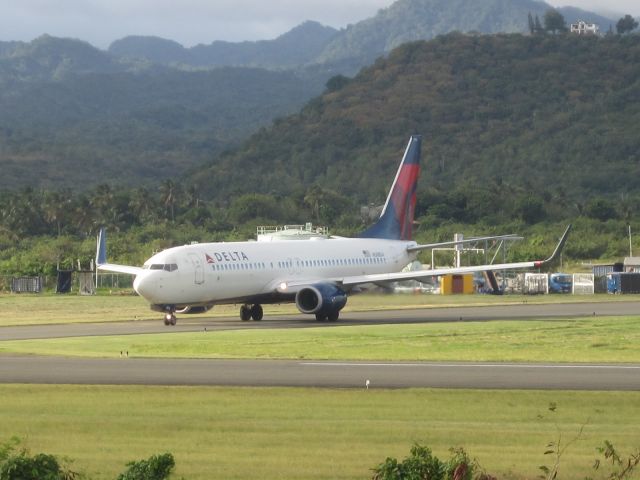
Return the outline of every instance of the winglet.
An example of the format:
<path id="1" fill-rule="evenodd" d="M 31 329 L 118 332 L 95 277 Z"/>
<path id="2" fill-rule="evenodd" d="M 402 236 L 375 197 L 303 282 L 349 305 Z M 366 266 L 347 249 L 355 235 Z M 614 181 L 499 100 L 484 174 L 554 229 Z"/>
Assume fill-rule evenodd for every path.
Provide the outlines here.
<path id="1" fill-rule="evenodd" d="M 98 237 L 97 242 L 96 261 L 96 265 L 103 265 L 107 263 L 106 252 L 106 232 L 104 228 L 101 228 Z"/>
<path id="2" fill-rule="evenodd" d="M 568 235 L 572 227 L 572 224 L 569 224 L 566 229 L 559 241 L 554 251 L 550 257 L 545 260 L 541 261 L 535 262 L 535 266 L 536 268 L 540 267 L 545 264 L 547 264 L 555 260 L 561 253 L 568 237 Z"/>

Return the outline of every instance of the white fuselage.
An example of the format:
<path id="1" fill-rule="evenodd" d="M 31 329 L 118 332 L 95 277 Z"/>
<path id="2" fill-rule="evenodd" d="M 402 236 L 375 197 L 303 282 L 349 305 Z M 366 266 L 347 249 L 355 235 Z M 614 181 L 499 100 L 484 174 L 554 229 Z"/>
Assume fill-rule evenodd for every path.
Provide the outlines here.
<path id="1" fill-rule="evenodd" d="M 370 274 L 398 272 L 416 258 L 416 253 L 407 253 L 407 247 L 416 244 L 410 241 L 354 238 L 316 238 L 312 240 L 259 242 L 238 242 L 195 244 L 168 249 L 153 256 L 144 265 L 145 270 L 137 275 L 134 284 L 134 289 L 153 305 L 209 305 L 229 303 L 241 303 L 256 298 L 273 296 L 273 301 L 293 299 L 295 288 L 291 289 L 291 297 L 287 295 L 287 286 L 339 281 L 343 278 Z"/>

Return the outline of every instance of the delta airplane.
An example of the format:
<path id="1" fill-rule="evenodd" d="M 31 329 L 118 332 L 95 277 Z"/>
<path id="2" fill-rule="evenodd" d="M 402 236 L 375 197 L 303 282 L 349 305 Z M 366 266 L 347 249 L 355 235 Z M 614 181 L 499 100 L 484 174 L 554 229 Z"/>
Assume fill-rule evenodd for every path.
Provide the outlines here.
<path id="1" fill-rule="evenodd" d="M 176 313 L 203 313 L 218 304 L 240 304 L 240 319 L 260 321 L 263 317 L 263 304 L 294 302 L 301 313 L 315 315 L 317 320 L 336 321 L 353 288 L 366 283 L 380 284 L 411 279 L 419 280 L 440 275 L 512 269 L 538 268 L 556 258 L 562 249 L 571 226 L 565 231 L 552 255 L 547 260 L 402 272 L 404 267 L 415 260 L 419 251 L 462 242 L 448 242 L 420 245 L 411 240 L 417 184 L 420 168 L 421 136 L 411 136 L 380 217 L 376 223 L 355 238 L 332 237 L 295 241 L 204 243 L 170 248 L 152 256 L 140 267 L 107 263 L 105 230 L 101 230 L 98 238 L 96 263 L 99 270 L 135 275 L 133 289 L 150 303 L 152 309 L 164 313 L 165 325 L 176 325 Z"/>

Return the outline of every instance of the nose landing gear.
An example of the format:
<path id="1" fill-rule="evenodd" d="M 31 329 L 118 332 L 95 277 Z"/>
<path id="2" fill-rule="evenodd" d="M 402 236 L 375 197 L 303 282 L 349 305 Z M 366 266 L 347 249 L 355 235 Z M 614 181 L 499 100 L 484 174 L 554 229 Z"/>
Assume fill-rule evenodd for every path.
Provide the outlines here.
<path id="1" fill-rule="evenodd" d="M 167 326 L 172 325 L 170 326 L 175 326 L 177 321 L 176 314 L 172 311 L 168 310 L 165 314 L 164 320 L 164 324 Z"/>

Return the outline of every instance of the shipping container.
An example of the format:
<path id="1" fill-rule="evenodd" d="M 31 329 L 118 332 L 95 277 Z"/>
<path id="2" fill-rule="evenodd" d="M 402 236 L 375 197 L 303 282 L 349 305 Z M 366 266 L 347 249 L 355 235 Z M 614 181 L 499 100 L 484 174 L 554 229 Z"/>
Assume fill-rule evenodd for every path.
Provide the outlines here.
<path id="1" fill-rule="evenodd" d="M 470 294 L 474 293 L 474 289 L 473 274 L 464 274 L 462 275 L 443 275 L 441 281 L 441 294 L 445 295 L 456 294 Z"/>
<path id="2" fill-rule="evenodd" d="M 611 273 L 607 275 L 607 292 L 611 294 L 633 294 L 640 293 L 640 273 L 631 273 L 619 272 L 617 273 Z"/>

